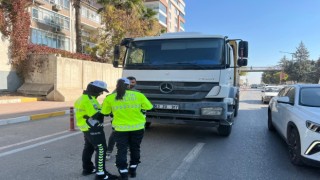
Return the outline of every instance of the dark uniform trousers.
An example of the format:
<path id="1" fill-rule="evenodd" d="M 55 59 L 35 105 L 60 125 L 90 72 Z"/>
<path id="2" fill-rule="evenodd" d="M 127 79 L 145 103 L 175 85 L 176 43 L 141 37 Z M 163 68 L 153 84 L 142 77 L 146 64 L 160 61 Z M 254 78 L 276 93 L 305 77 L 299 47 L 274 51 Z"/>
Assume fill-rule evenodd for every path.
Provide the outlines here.
<path id="1" fill-rule="evenodd" d="M 99 172 L 104 172 L 105 170 L 105 159 L 106 147 L 107 149 L 105 134 L 102 127 L 99 128 L 90 128 L 90 130 L 86 132 L 82 132 L 84 133 L 84 140 L 85 142 L 83 151 L 82 155 L 83 169 L 88 170 L 92 170 L 94 166 L 91 160 L 94 151 L 96 151 L 95 158 L 95 167 L 98 173 Z"/>
<path id="2" fill-rule="evenodd" d="M 144 129 L 140 130 L 134 131 L 120 132 L 122 131 L 114 131 L 114 136 L 117 148 L 116 163 L 117 168 L 121 170 L 123 169 L 127 169 L 128 168 L 127 157 L 128 148 L 129 148 L 130 154 L 130 165 L 138 165 L 140 162 L 140 145 L 142 141 L 144 134 Z"/>

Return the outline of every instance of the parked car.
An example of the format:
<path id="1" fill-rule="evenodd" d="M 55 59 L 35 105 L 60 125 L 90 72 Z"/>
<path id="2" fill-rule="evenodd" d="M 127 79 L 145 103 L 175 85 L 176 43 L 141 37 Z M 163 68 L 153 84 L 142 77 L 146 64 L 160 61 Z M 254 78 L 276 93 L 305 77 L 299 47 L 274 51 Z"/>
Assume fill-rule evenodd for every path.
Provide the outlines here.
<path id="1" fill-rule="evenodd" d="M 271 99 L 268 109 L 268 129 L 271 131 L 277 130 L 281 136 L 285 139 L 288 145 L 290 161 L 296 165 L 308 164 L 312 163 L 313 165 L 320 166 L 320 84 L 305 84 L 303 85 L 291 85 L 282 89 L 277 96 Z"/>
<path id="2" fill-rule="evenodd" d="M 256 84 L 251 84 L 251 86 L 249 87 L 254 88 L 258 88 L 258 85 Z"/>
<path id="3" fill-rule="evenodd" d="M 262 92 L 261 95 L 261 101 L 264 103 L 268 103 L 273 97 L 277 96 L 279 92 L 283 87 L 281 86 L 265 86 L 263 90 L 260 92 Z"/>

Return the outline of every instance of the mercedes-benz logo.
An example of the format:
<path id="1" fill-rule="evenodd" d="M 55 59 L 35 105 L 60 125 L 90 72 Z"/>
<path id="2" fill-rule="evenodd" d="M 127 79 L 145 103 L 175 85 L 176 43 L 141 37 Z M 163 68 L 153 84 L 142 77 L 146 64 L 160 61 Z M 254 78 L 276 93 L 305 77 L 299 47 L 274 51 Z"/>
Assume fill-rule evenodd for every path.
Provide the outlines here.
<path id="1" fill-rule="evenodd" d="M 173 91 L 173 85 L 171 83 L 163 82 L 165 83 L 161 83 L 160 86 L 160 91 L 163 93 L 169 93 Z"/>

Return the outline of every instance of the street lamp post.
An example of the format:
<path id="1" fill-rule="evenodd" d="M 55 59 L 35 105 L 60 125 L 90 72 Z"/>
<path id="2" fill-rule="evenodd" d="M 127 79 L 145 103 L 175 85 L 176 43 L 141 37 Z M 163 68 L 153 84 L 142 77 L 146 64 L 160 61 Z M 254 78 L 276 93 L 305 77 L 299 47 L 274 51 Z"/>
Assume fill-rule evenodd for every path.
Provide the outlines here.
<path id="1" fill-rule="evenodd" d="M 278 51 L 281 53 L 291 54 L 292 58 L 293 61 L 293 56 L 294 58 L 295 53 L 282 51 Z"/>

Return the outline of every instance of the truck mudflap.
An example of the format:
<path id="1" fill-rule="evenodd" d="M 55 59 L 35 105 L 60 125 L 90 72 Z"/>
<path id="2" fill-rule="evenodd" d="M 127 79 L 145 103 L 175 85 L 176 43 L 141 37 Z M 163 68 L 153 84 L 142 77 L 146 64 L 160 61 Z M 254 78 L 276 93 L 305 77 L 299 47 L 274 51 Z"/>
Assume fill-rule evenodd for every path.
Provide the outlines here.
<path id="1" fill-rule="evenodd" d="M 153 101 L 154 109 L 147 111 L 147 122 L 152 122 L 168 124 L 185 124 L 201 126 L 217 126 L 221 124 L 226 125 L 232 125 L 233 113 L 228 111 L 228 107 L 227 103 L 223 102 L 175 102 Z M 201 115 L 201 108 L 207 108 L 209 107 L 221 107 L 222 111 L 220 115 Z"/>

